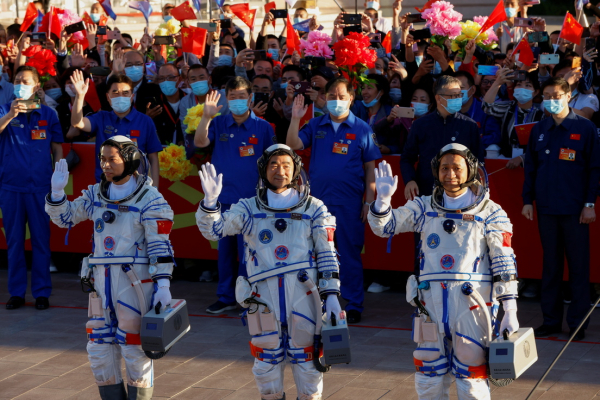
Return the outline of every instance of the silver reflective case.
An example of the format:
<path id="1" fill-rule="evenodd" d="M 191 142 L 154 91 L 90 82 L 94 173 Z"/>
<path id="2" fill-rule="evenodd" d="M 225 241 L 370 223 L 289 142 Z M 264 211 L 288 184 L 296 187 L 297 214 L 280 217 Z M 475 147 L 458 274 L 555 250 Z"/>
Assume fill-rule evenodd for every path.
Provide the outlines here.
<path id="1" fill-rule="evenodd" d="M 331 320 L 328 321 L 324 319 L 321 333 L 322 339 L 323 356 L 326 365 L 349 363 L 351 362 L 350 339 L 349 331 L 346 319 L 337 320 L 335 325 L 332 324 Z"/>
<path id="2" fill-rule="evenodd" d="M 142 348 L 144 351 L 157 352 L 166 352 L 190 330 L 190 325 L 186 301 L 182 299 L 171 299 L 171 305 L 157 314 L 153 308 L 143 317 L 140 335 Z"/>
<path id="3" fill-rule="evenodd" d="M 535 363 L 538 359 L 535 339 L 533 330 L 530 326 L 529 328 L 521 328 L 506 339 L 500 337 L 494 340 L 490 343 L 489 354 L 489 367 L 491 377 L 495 379 L 516 379 Z"/>

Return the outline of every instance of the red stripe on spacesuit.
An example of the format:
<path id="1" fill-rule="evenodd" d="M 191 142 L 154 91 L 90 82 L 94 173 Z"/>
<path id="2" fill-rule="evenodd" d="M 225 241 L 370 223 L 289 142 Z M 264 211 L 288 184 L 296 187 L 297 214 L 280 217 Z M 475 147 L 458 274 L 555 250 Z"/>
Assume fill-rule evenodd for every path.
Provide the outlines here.
<path id="1" fill-rule="evenodd" d="M 146 280 L 141 280 L 140 283 L 151 283 L 154 281 L 151 279 L 144 279 Z M 132 286 L 134 286 L 133 282 L 131 285 Z"/>
<path id="2" fill-rule="evenodd" d="M 473 310 L 479 308 L 479 305 L 475 305 L 471 307 L 468 309 Z M 493 305 L 490 303 L 486 303 L 487 306 L 490 307 Z"/>

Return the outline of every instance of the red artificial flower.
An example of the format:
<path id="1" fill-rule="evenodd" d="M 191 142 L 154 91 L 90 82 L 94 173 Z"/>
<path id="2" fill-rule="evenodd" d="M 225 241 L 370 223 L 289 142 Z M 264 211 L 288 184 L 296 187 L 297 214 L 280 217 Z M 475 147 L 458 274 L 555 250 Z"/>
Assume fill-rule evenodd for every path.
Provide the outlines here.
<path id="1" fill-rule="evenodd" d="M 370 43 L 370 39 L 365 35 L 354 32 L 352 32 L 342 40 L 337 42 L 333 45 L 333 49 L 335 52 L 335 61 L 337 66 L 340 67 L 346 66 L 351 67 L 357 64 L 363 64 L 367 66 L 367 68 L 373 68 L 377 58 L 375 50 L 369 49 Z"/>
<path id="2" fill-rule="evenodd" d="M 34 45 L 36 46 L 31 46 L 23 52 L 23 55 L 27 57 L 28 59 L 25 65 L 34 67 L 38 72 L 39 76 L 44 76 L 47 74 L 51 76 L 56 76 L 57 73 L 55 68 L 57 60 L 55 54 L 51 51 L 43 48 L 39 45 Z"/>

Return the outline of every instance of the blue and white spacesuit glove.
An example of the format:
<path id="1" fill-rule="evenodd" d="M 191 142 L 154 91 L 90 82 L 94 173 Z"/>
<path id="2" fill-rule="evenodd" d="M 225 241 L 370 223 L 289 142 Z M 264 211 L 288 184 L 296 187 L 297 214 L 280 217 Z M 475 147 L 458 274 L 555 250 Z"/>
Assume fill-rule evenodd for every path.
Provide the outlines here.
<path id="1" fill-rule="evenodd" d="M 52 176 L 51 181 L 51 189 L 52 187 L 51 200 L 54 201 L 59 201 L 63 199 L 65 195 L 64 189 L 68 183 L 69 173 L 67 164 L 66 159 L 62 159 L 55 163 L 55 169 Z"/>
<path id="2" fill-rule="evenodd" d="M 204 194 L 203 204 L 205 208 L 212 209 L 216 208 L 217 200 L 222 190 L 222 183 L 223 175 L 221 174 L 217 175 L 214 165 L 207 163 L 201 166 L 201 170 L 199 171 L 199 175 Z"/>
<path id="3" fill-rule="evenodd" d="M 377 196 L 374 207 L 375 212 L 382 213 L 390 208 L 392 195 L 394 194 L 397 189 L 398 181 L 398 177 L 393 175 L 391 167 L 385 160 L 379 164 L 379 168 L 375 168 L 376 188 Z"/>
<path id="4" fill-rule="evenodd" d="M 501 322 L 500 329 L 500 333 L 504 332 L 505 329 L 508 329 L 509 335 L 515 332 L 519 329 L 519 323 L 517 317 L 517 306 L 516 299 L 510 299 L 502 301 L 505 314 Z"/>
<path id="5" fill-rule="evenodd" d="M 161 309 L 165 309 L 167 305 L 171 304 L 172 297 L 170 291 L 170 279 L 158 279 L 157 282 L 158 287 L 157 291 L 154 295 L 154 301 L 152 306 L 155 307 L 160 301 L 161 305 Z"/>
<path id="6" fill-rule="evenodd" d="M 337 294 L 329 294 L 327 297 L 325 304 L 325 308 L 326 320 L 330 320 L 332 312 L 335 316 L 337 321 L 338 318 L 339 320 L 339 316 L 342 310 L 338 298 Z"/>

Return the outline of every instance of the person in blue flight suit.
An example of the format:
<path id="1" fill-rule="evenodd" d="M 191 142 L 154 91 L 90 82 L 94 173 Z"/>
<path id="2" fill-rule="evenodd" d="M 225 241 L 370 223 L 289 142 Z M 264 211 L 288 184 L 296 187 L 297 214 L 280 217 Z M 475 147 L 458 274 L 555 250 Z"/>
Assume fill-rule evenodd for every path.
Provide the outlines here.
<path id="1" fill-rule="evenodd" d="M 312 147 L 310 166 L 311 192 L 325 203 L 328 209 L 336 218 L 338 226 L 336 241 L 340 259 L 341 294 L 348 302 L 346 307 L 348 322 L 353 323 L 360 322 L 364 299 L 363 272 L 361 254 L 364 244 L 365 224 L 368 214 L 369 204 L 374 200 L 375 186 L 374 173 L 375 161 L 382 156 L 375 140 L 375 135 L 369 125 L 355 116 L 350 110 L 350 105 L 355 98 L 353 86 L 345 78 L 338 78 L 329 82 L 326 87 L 326 97 L 328 114 L 312 119 L 300 130 L 299 125 L 307 110 L 303 96 L 297 96 L 294 101 L 290 126 L 287 137 L 287 145 L 296 150 Z"/>
<path id="2" fill-rule="evenodd" d="M 474 79 L 472 75 L 465 71 L 458 71 L 453 75 L 461 82 L 462 104 L 461 113 L 476 122 L 480 135 L 482 148 L 484 149 L 493 144 L 499 144 L 501 139 L 501 130 L 500 126 L 495 118 L 485 113 L 482 108 L 482 102 L 475 97 L 476 88 Z"/>
<path id="3" fill-rule="evenodd" d="M 196 130 L 194 141 L 195 147 L 204 148 L 213 144 L 212 162 L 218 173 L 223 173 L 223 189 L 219 198 L 222 202 L 222 211 L 226 211 L 234 204 L 245 198 L 254 197 L 258 175 L 256 162 L 265 150 L 275 142 L 275 135 L 273 129 L 269 123 L 257 117 L 250 109 L 252 97 L 252 83 L 245 78 L 235 77 L 228 82 L 225 89 L 228 107 L 231 113 L 226 115 L 214 116 L 224 107 L 218 103 L 221 95 L 217 90 L 206 94 L 203 116 Z M 219 279 L 217 291 L 218 301 L 206 308 L 208 313 L 219 313 L 236 308 L 235 285 L 238 275 L 246 276 L 246 269 L 243 263 L 243 235 L 223 237 L 218 243 L 218 265 Z"/>
<path id="4" fill-rule="evenodd" d="M 544 108 L 553 115 L 536 124 L 531 131 L 524 168 L 525 177 L 522 194 L 524 205 L 522 213 L 528 220 L 533 220 L 533 201 L 536 203 L 539 230 L 543 251 L 543 263 L 541 297 L 541 304 L 544 320 L 543 325 L 533 331 L 538 338 L 562 332 L 563 310 L 564 306 L 561 294 L 565 254 L 569 265 L 569 282 L 573 297 L 567 312 L 567 322 L 572 334 L 585 316 L 589 307 L 590 240 L 589 233 L 589 224 L 595 221 L 596 217 L 594 209 L 600 177 L 600 144 L 595 125 L 587 119 L 574 113 L 568 106 L 572 94 L 568 82 L 561 78 L 554 77 L 544 83 L 542 88 Z M 589 320 L 575 336 L 574 340 L 583 340 Z"/>
<path id="5" fill-rule="evenodd" d="M 113 108 L 112 112 L 101 110 L 84 118 L 82 110 L 85 95 L 89 87 L 89 79 L 84 79 L 81 71 L 75 70 L 71 78 L 72 84 L 76 94 L 73 106 L 71 120 L 72 126 L 86 132 L 91 132 L 96 138 L 96 153 L 98 155 L 102 144 L 111 137 L 117 135 L 122 135 L 132 140 L 142 152 L 146 153 L 150 164 L 150 176 L 153 182 L 153 186 L 158 187 L 159 177 L 159 167 L 158 152 L 162 151 L 162 146 L 159 140 L 153 120 L 148 116 L 138 111 L 132 106 L 133 96 L 133 84 L 130 78 L 125 75 L 112 75 L 107 82 L 108 93 L 105 95 Z M 96 161 L 95 178 L 99 183 L 102 172 L 98 157 Z"/>
<path id="6" fill-rule="evenodd" d="M 62 130 L 56 114 L 53 109 L 42 104 L 40 108 L 30 109 L 19 100 L 34 99 L 34 93 L 39 89 L 40 81 L 37 70 L 29 66 L 20 66 L 17 71 L 14 81 L 14 93 L 16 100 L 0 107 L 0 153 L 2 157 L 0 168 L 0 205 L 8 250 L 8 290 L 11 296 L 6 305 L 6 309 L 15 309 L 24 304 L 27 285 L 27 269 L 24 251 L 26 223 L 29 227 L 33 256 L 31 270 L 31 292 L 36 301 L 35 305 L 37 309 L 47 309 L 52 288 L 49 267 L 51 261 L 50 244 L 50 219 L 44 211 L 44 198 L 50 187 L 50 178 L 53 172 L 52 165 L 63 157 L 62 145 L 63 137 Z"/>
<path id="7" fill-rule="evenodd" d="M 484 149 L 481 143 L 480 131 L 475 121 L 461 113 L 463 96 L 461 86 L 461 81 L 453 76 L 443 75 L 437 79 L 434 88 L 437 110 L 426 115 L 414 121 L 402 153 L 400 163 L 401 173 L 405 186 L 405 197 L 407 201 L 412 200 L 417 196 L 427 196 L 432 194 L 434 183 L 434 177 L 430 167 L 431 160 L 435 157 L 441 148 L 450 143 L 459 143 L 465 145 L 483 164 L 484 158 Z M 414 234 L 415 247 L 414 272 L 419 273 L 419 264 L 418 255 L 420 251 L 420 237 Z"/>

